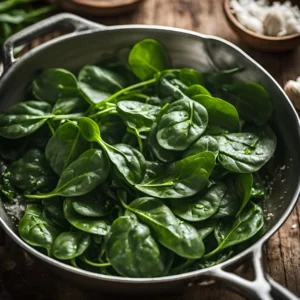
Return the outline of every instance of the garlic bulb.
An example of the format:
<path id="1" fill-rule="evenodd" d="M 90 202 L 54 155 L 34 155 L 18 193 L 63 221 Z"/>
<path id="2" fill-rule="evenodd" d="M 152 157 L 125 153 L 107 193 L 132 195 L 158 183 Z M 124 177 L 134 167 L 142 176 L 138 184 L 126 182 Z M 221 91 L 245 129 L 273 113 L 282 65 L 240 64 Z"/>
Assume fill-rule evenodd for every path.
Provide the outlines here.
<path id="1" fill-rule="evenodd" d="M 269 0 L 230 0 L 230 3 L 232 11 L 236 16 L 237 20 L 245 27 L 251 31 L 269 36 L 285 36 L 297 33 L 300 33 L 300 10 L 297 5 L 293 5 L 291 1 L 274 1 L 270 4 Z"/>
<path id="2" fill-rule="evenodd" d="M 284 89 L 286 93 L 290 99 L 293 103 L 296 109 L 300 109 L 300 77 L 296 79 L 298 80 L 297 81 L 291 80 L 288 81 L 285 86 Z"/>
<path id="3" fill-rule="evenodd" d="M 283 31 L 285 23 L 284 24 L 284 20 L 279 9 L 276 9 L 274 8 L 268 12 L 265 16 L 264 20 L 263 21 L 263 25 L 264 33 L 269 36 L 277 36 Z"/>

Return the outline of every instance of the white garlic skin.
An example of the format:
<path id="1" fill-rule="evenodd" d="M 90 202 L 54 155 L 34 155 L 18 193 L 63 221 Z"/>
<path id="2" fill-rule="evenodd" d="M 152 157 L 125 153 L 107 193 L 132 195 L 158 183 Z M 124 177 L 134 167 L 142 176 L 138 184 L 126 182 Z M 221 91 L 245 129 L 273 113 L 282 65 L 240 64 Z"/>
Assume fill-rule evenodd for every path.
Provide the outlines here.
<path id="1" fill-rule="evenodd" d="M 238 0 L 231 0 L 230 5 L 234 12 L 239 23 L 248 29 L 254 32 L 262 34 L 263 33 L 263 29 L 262 22 L 258 19 L 250 15 L 246 9 L 245 9 L 243 1 L 241 2 L 236 1 Z"/>
<path id="2" fill-rule="evenodd" d="M 263 24 L 264 34 L 270 36 L 277 36 L 283 32 L 285 23 L 279 8 L 274 8 L 268 12 L 265 17 L 263 21 Z"/>
<path id="3" fill-rule="evenodd" d="M 252 31 L 256 33 L 263 34 L 263 26 L 262 22 L 254 17 L 251 16 L 246 14 L 237 14 L 236 16 L 238 20 L 243 26 Z"/>
<path id="4" fill-rule="evenodd" d="M 290 99 L 293 103 L 296 109 L 300 109 L 300 77 L 296 80 L 298 81 L 290 80 L 288 81 L 285 86 L 284 89 L 286 93 Z"/>
<path id="5" fill-rule="evenodd" d="M 289 18 L 291 19 L 287 20 L 285 28 L 286 28 L 287 35 L 291 35 L 293 34 L 300 33 L 300 23 L 294 18 Z"/>

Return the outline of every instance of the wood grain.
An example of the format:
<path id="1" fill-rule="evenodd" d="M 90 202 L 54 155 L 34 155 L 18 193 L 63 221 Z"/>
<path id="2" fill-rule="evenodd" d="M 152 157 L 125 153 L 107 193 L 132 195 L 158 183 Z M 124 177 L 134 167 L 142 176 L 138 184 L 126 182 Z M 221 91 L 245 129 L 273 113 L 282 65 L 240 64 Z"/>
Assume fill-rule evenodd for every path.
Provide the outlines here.
<path id="1" fill-rule="evenodd" d="M 300 49 L 293 52 L 274 54 L 261 53 L 248 47 L 242 43 L 230 28 L 224 16 L 221 0 L 145 0 L 138 10 L 129 15 L 124 15 L 112 18 L 95 19 L 100 23 L 107 25 L 128 24 L 152 24 L 179 27 L 222 37 L 234 43 L 243 49 L 267 69 L 281 85 L 290 79 L 294 79 L 300 75 Z M 6 246 L 4 254 L 3 242 L 4 237 L 0 230 L 0 299 L 26 299 L 27 295 L 35 299 L 58 299 L 71 300 L 99 299 L 108 300 L 119 299 L 115 297 L 100 297 L 99 294 L 81 290 L 64 281 L 59 281 L 43 267 L 32 261 L 13 243 L 6 239 Z M 288 288 L 300 297 L 300 204 L 299 202 L 290 217 L 277 233 L 266 243 L 264 260 L 267 272 L 277 281 Z M 222 299 L 226 300 L 243 299 L 217 282 L 215 285 L 206 287 L 195 286 L 190 288 L 182 294 L 178 295 L 156 297 L 154 299 L 175 300 Z M 4 257 L 12 262 L 4 267 L 1 263 Z M 45 278 L 44 284 L 42 280 L 29 280 L 33 278 Z M 8 271 L 3 268 L 14 268 L 15 272 Z M 250 271 L 244 271 L 244 276 L 248 276 Z M 13 265 L 17 257 L 17 263 Z M 5 284 L 1 284 L 1 278 Z M 7 292 L 15 298 L 9 296 Z"/>

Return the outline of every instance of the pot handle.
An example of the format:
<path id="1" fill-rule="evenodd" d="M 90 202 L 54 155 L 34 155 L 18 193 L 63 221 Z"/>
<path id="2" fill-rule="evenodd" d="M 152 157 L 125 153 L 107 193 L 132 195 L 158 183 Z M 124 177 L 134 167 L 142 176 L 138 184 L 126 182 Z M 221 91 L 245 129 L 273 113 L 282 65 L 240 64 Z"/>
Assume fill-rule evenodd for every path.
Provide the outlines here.
<path id="1" fill-rule="evenodd" d="M 255 277 L 253 281 L 248 280 L 228 271 L 224 270 L 225 269 L 221 267 L 208 273 L 213 278 L 223 281 L 226 285 L 240 293 L 249 299 L 270 300 L 276 299 L 289 300 L 300 300 L 294 294 L 284 287 L 272 279 L 269 275 L 265 275 L 262 262 L 262 248 L 263 244 L 259 244 L 252 252 L 252 260 L 254 271 Z"/>
<path id="2" fill-rule="evenodd" d="M 73 30 L 71 34 L 82 31 L 88 30 L 105 28 L 105 25 L 98 24 L 77 16 L 69 13 L 61 13 L 48 18 L 26 28 L 16 33 L 9 38 L 5 41 L 2 47 L 4 69 L 6 69 L 12 65 L 16 60 L 13 53 L 14 47 L 22 45 L 31 41 L 36 38 L 40 37 L 48 33 L 64 28 Z"/>

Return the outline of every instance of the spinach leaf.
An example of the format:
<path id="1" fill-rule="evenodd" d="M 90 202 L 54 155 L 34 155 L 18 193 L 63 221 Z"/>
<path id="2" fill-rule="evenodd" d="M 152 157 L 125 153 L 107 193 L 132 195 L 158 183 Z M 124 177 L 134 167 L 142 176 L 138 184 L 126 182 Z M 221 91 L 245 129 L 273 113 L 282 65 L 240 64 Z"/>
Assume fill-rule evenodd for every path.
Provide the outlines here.
<path id="1" fill-rule="evenodd" d="M 82 113 L 83 112 L 88 108 L 88 106 L 87 102 L 78 95 L 75 95 L 71 97 L 59 98 L 58 100 L 55 104 L 53 108 L 53 114 L 57 115 L 66 114 Z"/>
<path id="2" fill-rule="evenodd" d="M 72 205 L 75 212 L 83 216 L 90 217 L 102 217 L 107 215 L 111 212 L 112 208 L 112 206 L 109 201 L 107 197 L 103 197 L 100 190 L 96 189 L 90 193 L 79 197 L 73 198 Z"/>
<path id="3" fill-rule="evenodd" d="M 119 116 L 115 115 L 109 115 L 102 117 L 99 123 L 99 127 L 101 128 L 101 138 L 107 143 L 112 145 L 120 143 L 122 143 L 123 137 L 126 133 L 126 127 L 123 121 Z"/>
<path id="4" fill-rule="evenodd" d="M 45 154 L 48 161 L 49 161 L 52 168 L 58 175 L 61 175 L 65 168 L 69 166 L 72 162 L 78 158 L 84 151 L 88 149 L 88 144 L 85 140 L 80 133 L 78 126 L 72 122 L 67 122 L 58 128 L 53 136 L 50 138 L 46 147 Z"/>
<path id="5" fill-rule="evenodd" d="M 139 79 L 143 81 L 151 78 L 157 73 L 163 70 L 168 68 L 169 64 L 169 60 L 167 54 L 161 45 L 156 41 L 152 39 L 145 39 L 137 43 L 136 43 L 130 52 L 128 59 L 128 62 L 133 72 Z"/>
<path id="6" fill-rule="evenodd" d="M 247 204 L 251 196 L 251 192 L 253 183 L 253 178 L 251 174 L 239 174 L 236 176 L 235 183 L 235 189 L 238 196 L 241 200 L 242 203 L 240 208 L 236 215 L 237 218 L 243 210 Z"/>
<path id="7" fill-rule="evenodd" d="M 139 151 L 132 147 L 128 145 L 123 144 L 119 144 L 112 146 L 104 142 L 101 138 L 100 134 L 100 130 L 98 126 L 95 122 L 88 118 L 80 118 L 78 121 L 78 125 L 80 129 L 82 134 L 87 141 L 92 142 L 97 142 L 103 149 L 106 153 L 113 165 L 118 175 L 131 185 L 141 182 L 144 176 L 145 172 L 145 160 L 143 156 Z"/>
<path id="8" fill-rule="evenodd" d="M 226 186 L 222 183 L 217 183 L 204 192 L 201 192 L 190 198 L 184 199 L 172 199 L 170 202 L 173 213 L 182 219 L 188 221 L 192 222 L 196 222 L 204 220 L 209 218 L 219 210 L 221 203 L 226 191 Z"/>
<path id="9" fill-rule="evenodd" d="M 219 153 L 219 146 L 216 140 L 211 136 L 201 136 L 194 144 L 193 143 L 191 147 L 184 151 L 183 156 L 183 158 L 185 158 L 199 153 L 208 151 L 214 153 L 216 159 Z"/>
<path id="10" fill-rule="evenodd" d="M 49 216 L 50 218 L 53 222 L 54 223 L 62 228 L 66 228 L 68 229 L 70 227 L 68 222 L 67 221 L 64 216 L 63 209 L 63 202 L 61 198 L 60 197 L 56 197 L 56 198 L 47 199 L 43 199 L 42 202 L 44 209 Z"/>
<path id="11" fill-rule="evenodd" d="M 135 199 L 129 206 L 125 205 L 125 207 L 134 213 L 144 223 L 149 226 L 153 233 L 155 238 L 164 246 L 174 252 L 179 256 L 192 259 L 196 259 L 202 257 L 204 253 L 204 245 L 195 228 L 189 224 L 178 220 L 174 215 L 171 210 L 158 199 L 147 197 Z"/>
<path id="12" fill-rule="evenodd" d="M 197 223 L 194 224 L 195 227 L 201 239 L 203 240 L 206 238 L 214 231 L 217 224 L 217 219 L 207 219 L 207 220 Z"/>
<path id="13" fill-rule="evenodd" d="M 234 133 L 216 137 L 218 141 L 220 150 L 218 158 L 223 167 L 233 172 L 240 173 L 250 173 L 258 171 L 272 156 L 276 147 L 276 137 L 272 130 L 269 126 L 264 126 L 266 127 L 256 129 L 251 132 Z"/>
<path id="14" fill-rule="evenodd" d="M 165 105 L 161 110 L 153 124 L 150 131 L 148 141 L 149 139 L 149 150 L 151 155 L 155 158 L 162 162 L 167 163 L 173 162 L 179 159 L 181 153 L 177 151 L 173 151 L 165 149 L 159 145 L 159 144 L 156 137 L 157 133 L 157 129 L 158 123 L 168 106 L 169 105 Z"/>
<path id="15" fill-rule="evenodd" d="M 122 76 L 114 72 L 104 68 L 96 66 L 91 65 L 87 65 L 80 70 L 78 77 L 78 82 L 79 90 L 83 97 L 91 104 L 97 104 L 104 100 L 113 94 L 121 90 L 127 86 L 127 80 Z"/>
<path id="16" fill-rule="evenodd" d="M 139 128 L 144 127 L 149 127 L 148 132 L 149 131 L 151 126 L 152 126 L 153 122 L 160 111 L 160 108 L 156 106 L 135 101 L 131 101 L 127 100 L 129 101 L 119 101 L 117 105 L 117 110 L 122 119 L 127 123 L 127 126 Z M 130 125 L 131 123 L 135 125 Z"/>
<path id="17" fill-rule="evenodd" d="M 198 95 L 193 97 L 193 100 L 203 105 L 206 109 L 208 113 L 209 120 L 208 124 L 207 133 L 214 134 L 219 134 L 223 132 L 239 132 L 240 130 L 239 116 L 237 111 L 235 107 L 229 103 L 221 99 L 205 95 Z"/>
<path id="18" fill-rule="evenodd" d="M 184 83 L 185 85 L 189 87 L 193 85 L 203 84 L 203 76 L 199 71 L 192 69 L 186 68 L 182 68 L 181 70 L 180 68 L 179 76 L 178 76 L 180 81 Z"/>
<path id="19" fill-rule="evenodd" d="M 161 147 L 171 150 L 185 150 L 195 141 L 202 135 L 206 128 L 208 123 L 208 117 L 206 109 L 200 104 L 196 102 L 191 100 L 181 99 L 169 105 L 165 113 L 161 118 L 158 124 L 157 135 L 157 140 Z"/>
<path id="20" fill-rule="evenodd" d="M 212 96 L 210 92 L 203 86 L 198 84 L 195 84 L 188 87 L 184 92 L 189 98 L 193 98 L 194 96 L 203 95 Z"/>
<path id="21" fill-rule="evenodd" d="M 40 100 L 53 104 L 60 98 L 66 98 L 76 96 L 77 92 L 77 81 L 74 75 L 70 72 L 66 70 L 62 69 L 57 69 L 51 68 L 45 70 L 40 74 L 36 77 L 32 84 L 32 91 L 35 97 Z"/>
<path id="22" fill-rule="evenodd" d="M 266 90 L 259 84 L 251 82 L 244 82 L 226 86 L 225 89 L 232 95 L 227 100 L 234 105 L 237 109 L 241 118 L 246 121 L 253 122 L 257 125 L 264 125 L 268 121 L 272 114 L 272 104 L 270 96 Z"/>
<path id="23" fill-rule="evenodd" d="M 98 218 L 93 218 L 84 216 L 77 213 L 73 208 L 73 201 L 77 198 L 66 198 L 63 205 L 64 213 L 65 217 L 71 225 L 80 230 L 84 232 L 85 232 L 98 235 L 105 235 L 109 232 L 109 227 L 106 222 L 102 219 Z"/>
<path id="24" fill-rule="evenodd" d="M 236 215 L 238 211 L 241 206 L 241 201 L 235 189 L 234 180 L 232 176 L 225 178 L 225 184 L 227 188 L 224 196 L 222 199 L 221 204 L 219 210 L 211 217 L 214 218 L 221 218 L 225 217 L 232 216 L 232 217 Z"/>
<path id="25" fill-rule="evenodd" d="M 155 240 L 151 235 L 149 228 L 145 225 L 139 222 L 134 214 L 131 215 L 123 216 L 116 219 L 112 225 L 110 232 L 110 235 L 107 246 L 107 256 L 113 267 L 120 275 L 128 277 L 136 277 L 140 278 L 151 277 L 158 277 L 164 275 L 165 266 L 163 252 Z"/>
<path id="26" fill-rule="evenodd" d="M 91 242 L 91 235 L 83 232 L 78 231 L 76 232 L 63 232 L 58 235 L 54 241 L 52 248 L 52 250 L 53 256 L 61 260 L 67 260 L 72 259 L 81 255 L 82 255 L 89 246 Z"/>
<path id="27" fill-rule="evenodd" d="M 203 152 L 175 162 L 168 165 L 158 164 L 148 164 L 146 174 L 143 180 L 140 184 L 136 184 L 135 188 L 148 195 L 159 198 L 182 198 L 194 195 L 203 189 L 208 183 L 208 179 L 215 164 L 215 158 L 213 153 L 209 152 Z"/>
<path id="28" fill-rule="evenodd" d="M 222 221 L 219 222 L 215 230 L 215 235 L 219 243 L 218 247 L 210 253 L 205 255 L 206 258 L 210 257 L 214 255 L 222 250 L 245 241 L 249 239 L 257 233 L 262 228 L 264 224 L 263 211 L 259 206 L 249 202 L 246 208 L 237 218 L 234 222 Z"/>
<path id="29" fill-rule="evenodd" d="M 178 79 L 178 75 L 179 71 L 177 70 L 167 70 L 169 71 L 165 71 L 160 75 L 158 83 L 158 88 L 157 86 L 159 96 L 163 98 L 167 97 L 171 97 L 173 102 L 173 100 L 186 99 L 190 100 L 186 95 L 184 92 L 188 87 L 182 82 Z"/>
<path id="30" fill-rule="evenodd" d="M 43 153 L 38 149 L 30 149 L 23 157 L 16 161 L 11 165 L 9 169 L 10 173 L 10 179 L 12 184 L 19 189 L 27 193 L 42 192 L 46 192 L 50 191 L 55 187 L 57 180 L 56 176 L 52 171 Z"/>
<path id="31" fill-rule="evenodd" d="M 90 149 L 81 154 L 77 160 L 72 163 L 63 171 L 56 187 L 52 192 L 46 194 L 30 195 L 26 195 L 27 198 L 36 199 L 43 199 L 50 198 L 58 196 L 68 197 L 73 196 L 80 196 L 86 194 L 91 191 L 104 181 L 107 177 L 109 172 L 109 162 L 104 154 L 102 150 L 94 149 Z"/>
<path id="32" fill-rule="evenodd" d="M 48 119 L 52 117 L 51 110 L 52 112 L 52 107 L 48 103 L 44 102 L 36 101 L 25 101 L 17 104 L 11 107 L 4 113 L 0 115 L 0 135 L 6 138 L 14 139 L 21 138 L 30 134 L 31 134 L 41 127 Z"/>
<path id="33" fill-rule="evenodd" d="M 59 233 L 55 227 L 50 220 L 46 219 L 43 215 L 43 210 L 41 205 L 37 204 L 28 204 L 26 208 L 24 216 L 20 220 L 18 227 L 18 231 L 22 239 L 27 243 L 33 246 L 45 248 L 49 256 L 51 256 L 51 250 L 53 242 Z"/>

